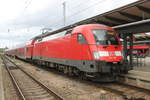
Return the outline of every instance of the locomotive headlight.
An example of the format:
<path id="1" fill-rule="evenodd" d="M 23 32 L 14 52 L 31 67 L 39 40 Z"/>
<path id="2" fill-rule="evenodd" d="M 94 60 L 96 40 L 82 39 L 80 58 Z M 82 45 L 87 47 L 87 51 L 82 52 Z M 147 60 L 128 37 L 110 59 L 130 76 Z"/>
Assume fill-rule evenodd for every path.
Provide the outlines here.
<path id="1" fill-rule="evenodd" d="M 105 56 L 109 56 L 109 55 L 108 51 L 99 51 L 99 56 L 102 56 L 100 57 Z"/>
<path id="2" fill-rule="evenodd" d="M 95 51 L 94 53 L 93 51 L 93 55 L 95 59 L 99 59 L 100 55 L 99 57 L 99 52 Z"/>
<path id="3" fill-rule="evenodd" d="M 118 56 L 122 56 L 122 55 L 121 51 L 115 51 L 115 55 Z"/>
<path id="4" fill-rule="evenodd" d="M 108 51 L 97 51 L 93 52 L 93 54 L 95 59 L 99 59 L 101 57 L 109 56 L 109 55 Z"/>

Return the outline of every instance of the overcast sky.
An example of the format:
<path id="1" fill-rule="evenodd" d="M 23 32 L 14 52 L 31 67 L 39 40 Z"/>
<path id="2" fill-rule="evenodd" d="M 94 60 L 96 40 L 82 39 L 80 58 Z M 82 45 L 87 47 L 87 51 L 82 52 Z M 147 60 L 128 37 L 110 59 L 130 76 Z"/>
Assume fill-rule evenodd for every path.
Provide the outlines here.
<path id="1" fill-rule="evenodd" d="M 44 28 L 51 28 L 54 30 L 63 27 L 63 2 L 67 3 L 66 4 L 66 25 L 68 25 L 87 18 L 103 13 L 130 3 L 137 1 L 138 0 L 0 0 L 0 47 L 5 47 L 5 46 L 9 47 L 14 46 L 21 43 L 26 41 L 39 34 L 41 34 L 41 29 Z"/>

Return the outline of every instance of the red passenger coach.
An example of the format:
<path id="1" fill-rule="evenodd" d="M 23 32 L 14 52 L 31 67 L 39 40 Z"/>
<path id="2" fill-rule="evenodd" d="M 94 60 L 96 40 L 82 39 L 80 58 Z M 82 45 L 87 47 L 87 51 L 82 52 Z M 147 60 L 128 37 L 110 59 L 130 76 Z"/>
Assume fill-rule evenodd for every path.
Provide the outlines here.
<path id="1" fill-rule="evenodd" d="M 7 54 L 9 56 L 15 57 L 17 53 L 16 50 L 16 48 L 13 48 L 5 50 L 5 54 Z"/>
<path id="2" fill-rule="evenodd" d="M 6 54 L 9 55 L 19 58 L 26 60 L 26 59 L 30 59 L 31 61 L 33 53 L 34 40 L 31 40 L 27 42 L 16 46 L 17 47 L 14 47 L 5 51 Z"/>
<path id="3" fill-rule="evenodd" d="M 133 46 L 133 53 L 132 51 L 133 55 L 144 56 L 148 56 L 149 55 L 149 51 L 150 47 L 147 45 L 137 45 Z"/>
<path id="4" fill-rule="evenodd" d="M 104 25 L 96 24 L 88 24 L 86 25 L 81 25 L 71 29 L 57 33 L 55 32 L 50 33 L 50 35 L 46 37 L 36 37 L 28 43 L 24 49 L 25 51 L 26 58 L 30 59 L 36 63 L 40 63 L 46 65 L 50 67 L 53 67 L 67 74 L 80 76 L 92 79 L 92 80 L 109 82 L 110 81 L 115 81 L 118 74 L 127 72 L 129 70 L 127 67 L 126 63 L 124 63 L 124 59 L 122 53 L 122 48 L 118 36 L 117 38 L 117 33 L 110 27 Z"/>
<path id="5" fill-rule="evenodd" d="M 33 55 L 33 51 L 34 45 L 35 40 L 31 40 L 27 42 L 25 48 L 25 58 L 31 60 Z"/>

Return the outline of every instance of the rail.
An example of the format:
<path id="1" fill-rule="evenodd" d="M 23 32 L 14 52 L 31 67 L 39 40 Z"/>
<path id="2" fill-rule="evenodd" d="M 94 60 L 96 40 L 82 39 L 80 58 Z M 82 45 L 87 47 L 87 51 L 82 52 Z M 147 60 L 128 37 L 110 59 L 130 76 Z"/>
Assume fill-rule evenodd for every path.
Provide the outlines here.
<path id="1" fill-rule="evenodd" d="M 8 72 L 14 84 L 17 89 L 17 90 L 19 93 L 22 100 L 27 100 L 25 95 L 24 95 L 23 91 L 19 85 L 19 84 L 12 72 L 11 71 L 10 72 L 11 68 L 19 69 L 29 77 L 35 82 L 45 89 L 46 91 L 52 95 L 58 100 L 66 100 L 64 98 L 54 91 L 49 88 L 45 85 L 39 81 L 34 77 L 27 72 L 23 70 L 20 66 L 16 65 L 15 63 L 5 56 L 2 57 L 2 58 L 4 65 L 5 65 Z M 14 66 L 11 65 L 10 67 L 7 63 L 9 62 L 12 63 Z"/>

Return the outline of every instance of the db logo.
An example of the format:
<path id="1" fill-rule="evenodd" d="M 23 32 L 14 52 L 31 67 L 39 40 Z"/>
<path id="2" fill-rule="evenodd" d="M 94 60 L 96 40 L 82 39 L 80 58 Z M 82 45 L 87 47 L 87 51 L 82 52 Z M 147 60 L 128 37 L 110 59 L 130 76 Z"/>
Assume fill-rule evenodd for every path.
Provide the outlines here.
<path id="1" fill-rule="evenodd" d="M 111 56 L 115 56 L 114 52 L 110 51 L 109 54 Z"/>

